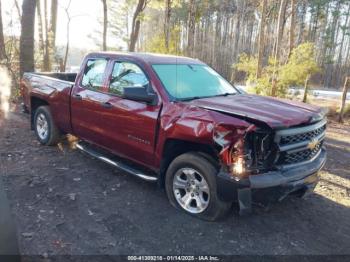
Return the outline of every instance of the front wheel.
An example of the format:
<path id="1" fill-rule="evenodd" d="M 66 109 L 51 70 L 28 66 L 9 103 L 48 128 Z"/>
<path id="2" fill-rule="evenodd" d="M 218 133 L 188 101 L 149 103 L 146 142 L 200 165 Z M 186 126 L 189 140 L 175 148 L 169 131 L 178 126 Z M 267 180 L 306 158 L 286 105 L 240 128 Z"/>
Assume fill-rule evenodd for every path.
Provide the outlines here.
<path id="1" fill-rule="evenodd" d="M 218 198 L 216 180 L 217 170 L 209 161 L 199 154 L 195 153 L 186 153 L 176 158 L 170 165 L 166 174 L 166 189 L 167 195 L 171 204 L 189 214 L 205 220 L 212 221 L 218 220 L 226 215 L 231 207 L 232 203 L 222 201 Z"/>
<path id="2" fill-rule="evenodd" d="M 34 120 L 34 129 L 38 140 L 41 144 L 46 145 L 55 145 L 60 141 L 61 137 L 61 133 L 53 121 L 53 118 L 51 114 L 50 110 L 48 106 L 41 106 L 35 111 Z"/>

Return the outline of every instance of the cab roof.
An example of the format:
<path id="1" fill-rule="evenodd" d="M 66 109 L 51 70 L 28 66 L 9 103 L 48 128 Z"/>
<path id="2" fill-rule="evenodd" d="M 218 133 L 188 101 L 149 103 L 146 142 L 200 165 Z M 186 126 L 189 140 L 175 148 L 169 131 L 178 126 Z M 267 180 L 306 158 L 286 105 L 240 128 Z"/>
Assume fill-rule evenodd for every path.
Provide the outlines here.
<path id="1" fill-rule="evenodd" d="M 141 61 L 150 64 L 200 64 L 204 65 L 204 63 L 197 59 L 190 58 L 188 57 L 168 55 L 151 53 L 126 52 L 95 52 L 87 55 L 88 58 L 97 57 L 111 58 L 116 59 L 116 58 L 127 59 L 132 59 Z"/>

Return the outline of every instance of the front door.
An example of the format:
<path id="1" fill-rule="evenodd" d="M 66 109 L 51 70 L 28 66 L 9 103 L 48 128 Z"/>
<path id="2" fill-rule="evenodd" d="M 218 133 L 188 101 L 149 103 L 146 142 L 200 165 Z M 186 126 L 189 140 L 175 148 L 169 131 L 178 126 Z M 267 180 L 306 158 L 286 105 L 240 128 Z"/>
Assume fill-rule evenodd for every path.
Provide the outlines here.
<path id="1" fill-rule="evenodd" d="M 147 76 L 140 66 L 132 62 L 120 61 L 113 61 L 111 69 L 111 76 L 108 83 L 108 100 L 107 102 L 110 106 L 103 115 L 104 127 L 103 127 L 105 134 L 110 142 L 109 146 L 112 151 L 143 164 L 152 166 L 154 161 L 156 132 L 160 108 L 160 104 L 152 105 L 143 102 L 133 101 L 122 98 L 123 88 L 142 87 L 147 88 L 149 92 L 154 92 Z"/>

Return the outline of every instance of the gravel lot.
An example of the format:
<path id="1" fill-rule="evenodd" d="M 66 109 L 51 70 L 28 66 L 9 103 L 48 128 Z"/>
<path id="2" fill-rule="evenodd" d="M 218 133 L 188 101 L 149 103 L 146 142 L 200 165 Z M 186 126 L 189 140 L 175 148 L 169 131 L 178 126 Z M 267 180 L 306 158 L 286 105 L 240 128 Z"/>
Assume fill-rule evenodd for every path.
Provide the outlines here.
<path id="1" fill-rule="evenodd" d="M 29 130 L 29 121 L 27 116 L 17 112 L 12 112 L 7 120 L 0 119 L 0 172 L 16 223 L 21 254 L 31 255 L 98 254 L 164 254 L 213 254 L 217 255 L 230 254 L 286 255 L 291 254 L 350 254 L 350 123 L 342 127 L 332 122 L 329 127 L 327 142 L 329 159 L 315 193 L 304 199 L 289 199 L 272 207 L 268 210 L 257 207 L 251 216 L 239 217 L 235 209 L 225 221 L 213 223 L 200 221 L 172 208 L 168 202 L 165 193 L 154 184 L 148 183 L 120 172 L 69 147 L 67 142 L 59 147 L 42 147 L 36 140 L 33 132 Z"/>

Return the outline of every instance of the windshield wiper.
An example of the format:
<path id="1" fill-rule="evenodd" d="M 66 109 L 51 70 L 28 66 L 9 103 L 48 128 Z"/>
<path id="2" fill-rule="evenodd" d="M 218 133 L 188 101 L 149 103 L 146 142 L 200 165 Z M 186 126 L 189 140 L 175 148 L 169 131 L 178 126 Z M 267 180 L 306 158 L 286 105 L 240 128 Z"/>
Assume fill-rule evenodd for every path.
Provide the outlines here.
<path id="1" fill-rule="evenodd" d="M 238 93 L 226 93 L 217 95 L 209 96 L 197 96 L 185 98 L 176 99 L 179 101 L 190 101 L 200 99 L 210 98 L 214 97 L 218 97 L 225 96 L 225 97 L 231 95 L 235 95 Z"/>
<path id="2" fill-rule="evenodd" d="M 238 93 L 225 93 L 223 94 L 216 95 L 213 97 L 215 97 L 226 96 L 224 97 L 231 95 L 235 95 Z"/>
<path id="3" fill-rule="evenodd" d="M 195 96 L 194 97 L 184 98 L 176 99 L 179 101 L 190 101 L 204 98 L 208 98 L 207 97 L 203 97 Z"/>

